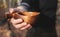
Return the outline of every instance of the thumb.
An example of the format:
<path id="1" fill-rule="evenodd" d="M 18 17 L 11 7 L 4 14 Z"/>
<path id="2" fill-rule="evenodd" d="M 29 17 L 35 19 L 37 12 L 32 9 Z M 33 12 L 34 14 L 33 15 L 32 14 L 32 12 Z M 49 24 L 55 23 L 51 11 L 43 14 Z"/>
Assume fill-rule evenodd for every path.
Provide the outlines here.
<path id="1" fill-rule="evenodd" d="M 14 11 L 14 8 L 10 8 L 9 11 L 11 13 L 15 12 Z"/>

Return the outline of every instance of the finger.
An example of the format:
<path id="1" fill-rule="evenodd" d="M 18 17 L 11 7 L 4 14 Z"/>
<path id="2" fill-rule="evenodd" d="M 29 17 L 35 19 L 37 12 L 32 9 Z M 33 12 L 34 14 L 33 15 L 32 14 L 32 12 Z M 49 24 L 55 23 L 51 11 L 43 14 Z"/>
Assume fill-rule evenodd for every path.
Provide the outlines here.
<path id="1" fill-rule="evenodd" d="M 32 26 L 29 24 L 24 27 L 19 29 L 21 30 L 28 29 Z"/>
<path id="2" fill-rule="evenodd" d="M 15 25 L 13 26 L 18 29 L 19 28 L 21 28 L 27 25 L 27 23 L 23 22 L 23 23 Z"/>
<path id="3" fill-rule="evenodd" d="M 14 12 L 14 8 L 10 8 L 9 11 L 10 13 Z"/>
<path id="4" fill-rule="evenodd" d="M 11 21 L 9 21 L 13 24 L 17 24 L 23 22 L 23 20 L 21 19 L 17 19 L 11 18 Z"/>

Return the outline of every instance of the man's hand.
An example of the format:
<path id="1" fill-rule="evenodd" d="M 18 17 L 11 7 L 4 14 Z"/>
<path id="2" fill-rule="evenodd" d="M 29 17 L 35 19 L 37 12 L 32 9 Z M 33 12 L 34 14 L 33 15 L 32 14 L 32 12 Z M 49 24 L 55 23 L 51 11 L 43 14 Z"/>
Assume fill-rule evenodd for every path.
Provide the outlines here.
<path id="1" fill-rule="evenodd" d="M 27 29 L 28 29 L 32 26 L 31 25 L 26 23 L 25 21 L 24 23 L 22 19 L 17 19 L 11 18 L 11 21 L 10 21 L 15 28 L 18 29 L 22 30 Z"/>
<path id="2" fill-rule="evenodd" d="M 23 22 L 23 19 L 19 19 L 21 18 L 17 19 L 11 18 L 10 22 L 11 22 L 13 26 L 17 29 L 23 30 L 26 29 L 30 29 L 32 26 L 31 25 L 26 23 L 27 22 Z M 10 10 L 10 12 L 11 14 L 14 10 L 12 7 Z"/>

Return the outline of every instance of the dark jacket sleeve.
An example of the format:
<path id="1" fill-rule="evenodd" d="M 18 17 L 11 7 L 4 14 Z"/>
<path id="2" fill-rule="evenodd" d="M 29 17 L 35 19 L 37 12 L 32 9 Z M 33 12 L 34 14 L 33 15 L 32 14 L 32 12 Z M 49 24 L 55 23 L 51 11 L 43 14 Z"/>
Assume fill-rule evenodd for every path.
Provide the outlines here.
<path id="1" fill-rule="evenodd" d="M 27 9 L 30 9 L 32 11 L 38 11 L 42 13 L 40 14 L 43 14 L 53 19 L 56 15 L 57 4 L 57 0 L 23 0 L 22 3 L 23 5 L 27 7 Z M 24 5 L 24 3 L 25 3 L 25 4 Z"/>
<path id="2" fill-rule="evenodd" d="M 57 5 L 57 0 L 40 0 L 40 12 L 45 15 L 53 19 L 56 17 Z"/>
<path id="3" fill-rule="evenodd" d="M 21 5 L 27 7 L 25 8 L 29 10 L 27 11 L 38 11 L 39 10 L 38 7 L 38 3 L 39 5 L 38 0 L 22 0 L 22 1 Z"/>
<path id="4" fill-rule="evenodd" d="M 57 10 L 57 0 L 23 0 L 22 3 L 27 3 L 28 4 L 27 6 L 29 6 L 29 8 L 31 11 L 37 11 L 39 12 L 42 13 L 39 15 L 40 16 L 39 19 L 37 19 L 38 20 L 36 24 L 39 24 L 45 26 L 44 24 L 46 24 L 47 27 L 47 22 L 49 22 L 48 24 L 52 25 L 52 24 L 50 24 L 50 21 L 51 23 L 55 22 L 56 19 L 56 10 Z M 40 22 L 42 23 L 40 24 Z M 51 20 L 49 21 L 49 20 Z M 43 24 L 43 23 L 45 23 Z M 53 21 L 52 20 L 53 20 Z"/>

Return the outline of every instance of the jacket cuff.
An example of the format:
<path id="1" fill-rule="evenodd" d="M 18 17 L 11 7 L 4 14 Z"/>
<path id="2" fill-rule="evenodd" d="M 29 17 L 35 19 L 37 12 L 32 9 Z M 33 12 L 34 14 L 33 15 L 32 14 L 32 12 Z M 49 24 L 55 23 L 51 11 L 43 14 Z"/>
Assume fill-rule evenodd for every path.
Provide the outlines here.
<path id="1" fill-rule="evenodd" d="M 22 11 L 28 11 L 28 9 L 24 6 L 18 6 L 17 8 Z"/>
<path id="2" fill-rule="evenodd" d="M 30 7 L 29 4 L 28 4 L 24 2 L 23 2 L 19 5 L 21 6 L 16 7 L 19 8 L 20 10 L 27 11 L 28 11 Z"/>

